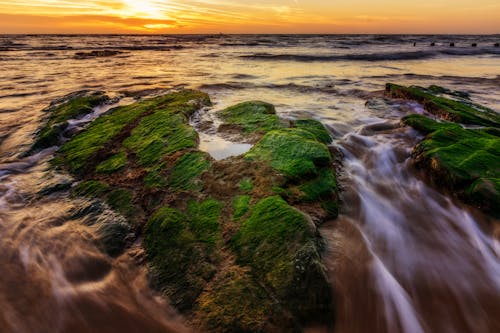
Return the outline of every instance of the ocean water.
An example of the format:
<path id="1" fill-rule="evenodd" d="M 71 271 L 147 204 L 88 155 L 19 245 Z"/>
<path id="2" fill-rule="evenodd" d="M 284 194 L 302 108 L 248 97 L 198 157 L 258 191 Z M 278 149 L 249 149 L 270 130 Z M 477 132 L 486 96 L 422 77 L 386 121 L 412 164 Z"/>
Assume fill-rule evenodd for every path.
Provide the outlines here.
<path id="1" fill-rule="evenodd" d="M 143 269 L 135 264 L 142 253 L 139 244 L 118 259 L 106 258 L 92 243 L 94 230 L 81 221 L 64 222 L 67 215 L 85 203 L 63 196 L 41 200 L 35 194 L 47 184 L 60 176 L 48 171 L 47 162 L 54 150 L 48 150 L 30 158 L 23 157 L 44 117 L 43 109 L 53 100 L 78 90 L 102 90 L 128 104 L 139 96 L 148 96 L 183 87 L 199 89 L 209 93 L 214 103 L 213 107 L 198 114 L 191 123 L 200 131 L 200 147 L 219 159 L 246 151 L 251 145 L 218 137 L 216 111 L 238 102 L 257 99 L 275 104 L 279 116 L 286 118 L 311 117 L 323 122 L 334 137 L 334 143 L 344 154 L 342 175 L 344 203 L 339 221 L 327 223 L 321 232 L 329 244 L 324 258 L 336 290 L 338 332 L 500 332 L 500 247 L 497 240 L 500 234 L 486 217 L 442 194 L 421 180 L 407 164 L 411 148 L 421 137 L 415 131 L 395 127 L 404 114 L 425 112 L 417 103 L 388 103 L 379 97 L 387 82 L 426 86 L 434 84 L 469 93 L 473 100 L 500 112 L 500 48 L 494 46 L 500 39 L 500 35 L 479 36 L 429 35 L 414 36 L 344 35 L 260 35 L 112 36 L 0 35 L 0 232 L 3 272 L 0 281 L 0 332 L 113 332 L 118 328 L 124 332 L 188 330 L 182 319 L 147 286 Z M 76 59 L 74 54 L 94 50 L 114 50 L 122 52 L 112 57 Z M 374 124 L 384 124 L 393 129 L 380 132 L 372 130 Z M 76 268 L 80 278 L 71 280 L 66 273 Z M 87 277 L 87 270 L 95 270 L 99 273 Z"/>

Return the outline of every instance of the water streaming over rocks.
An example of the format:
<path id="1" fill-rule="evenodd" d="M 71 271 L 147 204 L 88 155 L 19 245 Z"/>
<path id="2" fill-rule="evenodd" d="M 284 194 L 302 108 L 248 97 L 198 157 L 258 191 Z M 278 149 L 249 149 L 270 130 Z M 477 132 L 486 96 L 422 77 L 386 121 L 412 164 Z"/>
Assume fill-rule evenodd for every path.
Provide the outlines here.
<path id="1" fill-rule="evenodd" d="M 415 131 L 398 126 L 400 117 L 409 112 L 424 112 L 417 103 L 387 103 L 378 92 L 388 80 L 406 84 L 438 84 L 469 93 L 474 100 L 499 110 L 499 53 L 490 48 L 499 36 L 432 36 L 440 50 L 427 50 L 428 36 L 87 36 L 1 36 L 0 127 L 0 263 L 3 272 L 0 281 L 0 332 L 159 332 L 188 331 L 184 322 L 166 302 L 148 287 L 140 241 L 118 258 L 107 257 L 97 245 L 98 230 L 104 219 L 120 219 L 110 209 L 97 203 L 71 197 L 64 191 L 42 196 L 57 187 L 67 190 L 72 182 L 70 177 L 53 171 L 48 164 L 55 148 L 23 158 L 44 115 L 42 111 L 52 101 L 69 93 L 85 89 L 104 90 L 122 98 L 120 103 L 129 104 L 137 97 L 160 93 L 166 89 L 182 87 L 202 88 L 210 94 L 216 105 L 206 115 L 192 122 L 201 134 L 201 148 L 220 158 L 246 151 L 251 145 L 230 143 L 214 132 L 214 124 L 203 124 L 215 111 L 245 100 L 260 99 L 275 104 L 281 118 L 306 117 L 320 119 L 331 131 L 344 156 L 341 180 L 345 205 L 338 220 L 326 223 L 321 233 L 328 242 L 325 264 L 330 270 L 336 301 L 336 332 L 500 332 L 500 270 L 498 234 L 489 218 L 456 202 L 428 185 L 409 163 L 410 148 L 420 139 Z M 113 57 L 74 59 L 76 52 L 104 49 L 126 51 Z M 83 119 L 70 122 L 76 129 L 108 110 L 108 106 Z M 459 46 L 453 51 L 443 49 L 452 39 Z M 472 41 L 480 43 L 476 50 L 466 48 Z"/>

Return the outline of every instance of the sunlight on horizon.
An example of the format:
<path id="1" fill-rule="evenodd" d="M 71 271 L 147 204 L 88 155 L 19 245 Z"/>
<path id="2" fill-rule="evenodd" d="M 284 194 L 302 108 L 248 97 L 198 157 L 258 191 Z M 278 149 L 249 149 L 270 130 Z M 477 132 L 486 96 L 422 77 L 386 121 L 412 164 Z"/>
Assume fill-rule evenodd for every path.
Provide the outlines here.
<path id="1" fill-rule="evenodd" d="M 460 0 L 422 1 L 416 4 L 390 0 L 381 1 L 357 0 L 352 1 L 342 0 L 331 1 L 317 0 L 302 1 L 294 0 L 255 0 L 251 2 L 239 0 L 234 1 L 224 0 L 86 0 L 79 1 L 63 0 L 19 0 L 15 2 L 0 0 L 0 33 L 86 33 L 114 33 L 125 32 L 162 33 L 365 33 L 500 33 L 500 3 L 495 0 L 478 0 L 472 7 L 468 1 Z"/>

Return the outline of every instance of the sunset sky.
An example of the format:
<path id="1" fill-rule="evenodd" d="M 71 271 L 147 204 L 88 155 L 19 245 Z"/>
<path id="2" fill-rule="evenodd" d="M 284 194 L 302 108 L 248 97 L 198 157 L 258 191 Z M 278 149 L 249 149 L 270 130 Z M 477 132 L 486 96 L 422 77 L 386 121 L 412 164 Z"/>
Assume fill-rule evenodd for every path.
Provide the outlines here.
<path id="1" fill-rule="evenodd" d="M 0 33 L 217 33 L 221 32 L 226 33 L 500 33 L 500 0 L 495 0 L 424 0 L 418 1 L 386 0 L 382 1 L 364 0 L 208 0 L 0 0 Z"/>

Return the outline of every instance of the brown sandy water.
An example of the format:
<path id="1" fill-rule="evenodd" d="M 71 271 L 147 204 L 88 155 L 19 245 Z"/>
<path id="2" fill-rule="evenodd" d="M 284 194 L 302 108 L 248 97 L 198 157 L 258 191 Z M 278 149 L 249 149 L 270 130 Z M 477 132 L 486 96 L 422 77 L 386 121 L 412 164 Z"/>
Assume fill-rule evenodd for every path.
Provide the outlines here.
<path id="1" fill-rule="evenodd" d="M 334 332 L 500 332 L 500 243 L 491 234 L 488 218 L 472 212 L 434 190 L 416 177 L 409 164 L 409 148 L 417 139 L 415 133 L 408 129 L 396 129 L 368 135 L 353 133 L 347 135 L 339 142 L 345 155 L 343 177 L 345 207 L 339 219 L 323 226 L 322 233 L 330 245 L 324 262 L 330 270 L 332 282 L 335 289 L 337 325 Z"/>
<path id="2" fill-rule="evenodd" d="M 184 321 L 147 285 L 143 254 L 139 242 L 117 259 L 102 254 L 95 241 L 99 225 L 110 219 L 122 218 L 106 209 L 98 214 L 79 214 L 94 203 L 69 197 L 66 191 L 42 198 L 38 193 L 48 185 L 72 180 L 49 169 L 48 163 L 54 148 L 30 158 L 20 157 L 33 142 L 33 134 L 43 121 L 43 109 L 54 99 L 81 89 L 102 90 L 122 98 L 122 103 L 131 103 L 133 95 L 145 95 L 176 87 L 200 88 L 209 93 L 216 105 L 201 117 L 210 123 L 201 132 L 201 147 L 219 158 L 245 151 L 249 145 L 231 143 L 217 135 L 215 111 L 241 101 L 259 99 L 275 104 L 278 112 L 284 118 L 313 117 L 322 121 L 331 131 L 345 156 L 342 177 L 344 204 L 340 218 L 322 226 L 322 234 L 329 243 L 325 259 L 336 294 L 336 332 L 347 333 L 382 332 L 498 332 L 500 313 L 500 246 L 493 236 L 486 218 L 453 201 L 426 185 L 408 165 L 409 148 L 419 139 L 415 133 L 392 126 L 372 126 L 389 121 L 396 124 L 403 114 L 422 111 L 416 104 L 395 105 L 379 100 L 365 107 L 366 100 L 377 95 L 387 81 L 424 85 L 436 84 L 469 92 L 475 100 L 498 110 L 500 103 L 499 56 L 485 46 L 497 40 L 495 36 L 437 36 L 443 46 L 451 37 L 465 45 L 479 41 L 478 51 L 473 52 L 459 43 L 453 56 L 440 46 L 432 51 L 412 48 L 413 39 L 426 40 L 427 36 L 391 36 L 382 41 L 370 36 L 0 36 L 0 179 L 0 332 L 159 332 L 186 331 Z M 124 54 L 110 58 L 79 60 L 72 58 L 75 52 L 105 48 L 125 50 Z M 363 60 L 349 60 L 350 53 L 369 55 Z M 276 58 L 258 57 L 260 53 L 289 55 Z M 13 40 L 25 46 L 1 48 Z M 84 126 L 89 119 L 74 122 L 74 126 Z M 175 43 L 186 47 L 168 50 Z M 381 60 L 380 54 L 389 54 L 388 60 Z M 96 110 L 95 116 L 106 110 Z"/>

